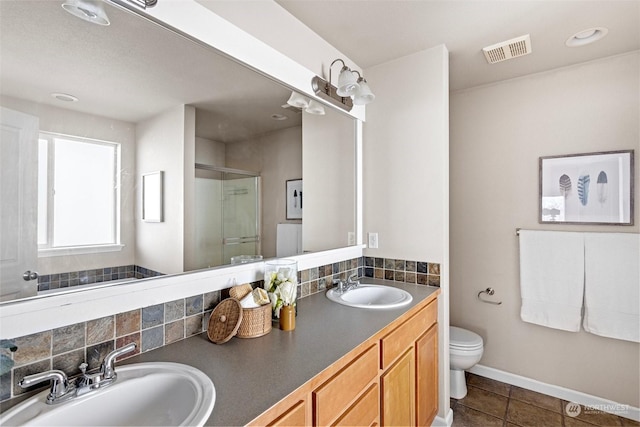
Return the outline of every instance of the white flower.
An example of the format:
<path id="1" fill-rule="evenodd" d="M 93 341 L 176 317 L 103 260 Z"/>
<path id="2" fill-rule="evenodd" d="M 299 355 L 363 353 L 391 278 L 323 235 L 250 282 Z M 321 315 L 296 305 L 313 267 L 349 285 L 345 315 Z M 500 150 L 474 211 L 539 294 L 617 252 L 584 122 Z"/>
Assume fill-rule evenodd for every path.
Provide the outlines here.
<path id="1" fill-rule="evenodd" d="M 279 293 L 284 305 L 291 305 L 295 302 L 296 296 L 296 284 L 288 280 L 279 285 L 277 291 Z"/>

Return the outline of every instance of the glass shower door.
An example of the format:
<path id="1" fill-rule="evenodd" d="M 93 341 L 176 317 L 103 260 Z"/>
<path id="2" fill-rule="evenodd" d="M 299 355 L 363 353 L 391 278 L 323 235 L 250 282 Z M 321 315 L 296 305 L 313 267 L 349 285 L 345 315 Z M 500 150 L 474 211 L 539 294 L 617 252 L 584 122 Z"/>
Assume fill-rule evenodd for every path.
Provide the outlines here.
<path id="1" fill-rule="evenodd" d="M 259 209 L 259 177 L 227 172 L 226 171 L 223 183 L 222 223 L 223 241 L 223 264 L 231 264 L 231 258 L 241 256 L 253 256 L 258 254 L 260 250 Z"/>
<path id="2" fill-rule="evenodd" d="M 254 257 L 261 252 L 260 233 L 260 178 L 253 173 L 204 165 L 196 164 L 195 195 L 195 264 L 194 269 L 213 267 L 232 263 L 230 258 L 238 256 Z"/>

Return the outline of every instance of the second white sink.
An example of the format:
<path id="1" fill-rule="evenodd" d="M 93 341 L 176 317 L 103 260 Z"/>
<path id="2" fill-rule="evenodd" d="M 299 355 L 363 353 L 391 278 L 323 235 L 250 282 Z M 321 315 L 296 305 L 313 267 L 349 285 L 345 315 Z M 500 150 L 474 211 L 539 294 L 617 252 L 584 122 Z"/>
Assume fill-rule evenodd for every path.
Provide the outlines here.
<path id="1" fill-rule="evenodd" d="M 334 288 L 327 291 L 326 296 L 331 300 L 340 304 L 358 308 L 379 309 L 385 309 L 401 307 L 410 304 L 412 300 L 412 296 L 404 290 L 388 286 L 362 283 L 359 286 L 348 291 L 341 293 Z"/>

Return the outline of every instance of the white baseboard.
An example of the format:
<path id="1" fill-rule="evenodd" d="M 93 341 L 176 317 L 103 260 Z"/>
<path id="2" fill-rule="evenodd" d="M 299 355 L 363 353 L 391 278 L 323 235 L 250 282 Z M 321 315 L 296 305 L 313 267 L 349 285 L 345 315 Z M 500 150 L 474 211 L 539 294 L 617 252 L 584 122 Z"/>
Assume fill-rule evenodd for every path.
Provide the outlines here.
<path id="1" fill-rule="evenodd" d="M 453 411 L 449 408 L 448 412 L 445 418 L 444 418 L 437 416 L 434 419 L 432 423 L 432 427 L 451 427 L 453 422 Z"/>
<path id="2" fill-rule="evenodd" d="M 606 399 L 551 384 L 544 383 L 534 379 L 529 378 L 481 365 L 476 365 L 468 371 L 474 374 L 541 393 L 575 403 L 590 407 L 637 421 L 640 421 L 640 408 L 625 405 Z"/>

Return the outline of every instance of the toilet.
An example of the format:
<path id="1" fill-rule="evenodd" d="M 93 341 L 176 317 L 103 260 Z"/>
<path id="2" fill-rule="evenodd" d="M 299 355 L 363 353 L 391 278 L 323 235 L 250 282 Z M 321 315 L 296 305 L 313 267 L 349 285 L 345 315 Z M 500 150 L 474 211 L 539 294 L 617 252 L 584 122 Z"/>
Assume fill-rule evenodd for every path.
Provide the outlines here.
<path id="1" fill-rule="evenodd" d="M 466 396 L 467 390 L 465 375 L 465 370 L 469 369 L 479 362 L 483 354 L 483 341 L 482 337 L 475 333 L 459 327 L 450 326 L 449 330 L 450 334 L 449 350 L 450 354 L 450 394 L 452 398 L 460 399 Z"/>

